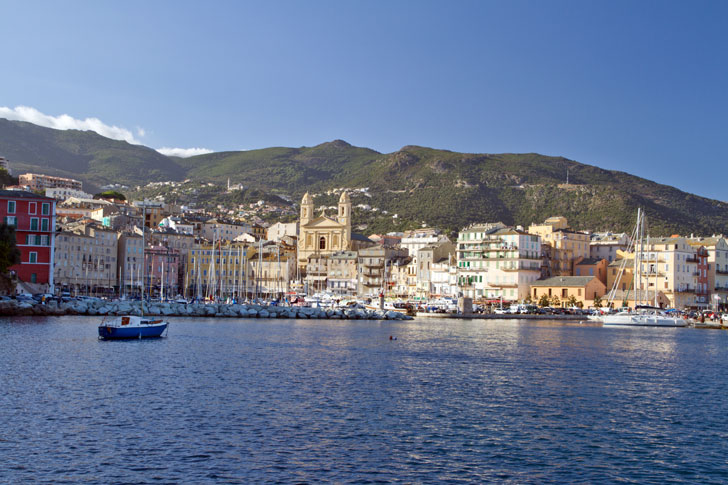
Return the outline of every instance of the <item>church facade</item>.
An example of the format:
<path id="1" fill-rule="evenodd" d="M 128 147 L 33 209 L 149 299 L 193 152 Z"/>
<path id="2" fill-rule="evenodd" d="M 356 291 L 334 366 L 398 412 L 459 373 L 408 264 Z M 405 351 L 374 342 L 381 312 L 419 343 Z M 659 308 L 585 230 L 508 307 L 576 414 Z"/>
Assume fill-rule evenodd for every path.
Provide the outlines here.
<path id="1" fill-rule="evenodd" d="M 310 256 L 328 256 L 340 251 L 349 250 L 351 246 L 351 202 L 348 193 L 344 192 L 339 199 L 337 216 L 332 218 L 322 213 L 319 217 L 314 217 L 314 206 L 313 199 L 307 192 L 303 197 L 301 204 L 299 237 L 298 242 L 298 266 L 305 270 Z"/>

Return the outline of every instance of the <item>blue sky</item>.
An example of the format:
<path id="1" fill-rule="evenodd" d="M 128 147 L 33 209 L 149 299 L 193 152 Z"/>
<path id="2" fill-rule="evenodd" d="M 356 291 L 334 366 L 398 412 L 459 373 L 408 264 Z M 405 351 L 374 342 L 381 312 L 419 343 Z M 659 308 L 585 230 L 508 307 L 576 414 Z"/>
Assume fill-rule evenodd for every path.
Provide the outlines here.
<path id="1" fill-rule="evenodd" d="M 535 152 L 566 157 L 610 169 L 623 170 L 705 196 L 726 200 L 726 167 L 728 148 L 728 28 L 728 2 L 610 1 L 473 1 L 315 1 L 232 1 L 16 2 L 0 0 L 3 29 L 0 45 L 0 116 L 47 120 L 59 127 L 88 126 L 83 120 L 96 117 L 99 131 L 154 147 L 204 148 L 217 151 L 282 146 L 309 146 L 337 138 L 386 153 L 411 144 L 469 152 Z M 15 110 L 19 105 L 35 109 L 31 114 Z"/>

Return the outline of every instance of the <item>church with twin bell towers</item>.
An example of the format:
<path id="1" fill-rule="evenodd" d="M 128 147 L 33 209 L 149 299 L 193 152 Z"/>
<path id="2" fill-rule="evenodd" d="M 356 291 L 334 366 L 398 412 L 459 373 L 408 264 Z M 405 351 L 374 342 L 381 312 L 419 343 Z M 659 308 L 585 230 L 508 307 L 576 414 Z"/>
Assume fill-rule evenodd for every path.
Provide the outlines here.
<path id="1" fill-rule="evenodd" d="M 301 204 L 300 221 L 298 245 L 298 266 L 305 269 L 309 256 L 323 256 L 330 255 L 339 251 L 351 249 L 351 199 L 346 191 L 342 193 L 338 205 L 338 212 L 335 218 L 328 217 L 323 210 L 319 217 L 314 217 L 314 206 L 313 197 L 307 192 L 303 197 Z"/>

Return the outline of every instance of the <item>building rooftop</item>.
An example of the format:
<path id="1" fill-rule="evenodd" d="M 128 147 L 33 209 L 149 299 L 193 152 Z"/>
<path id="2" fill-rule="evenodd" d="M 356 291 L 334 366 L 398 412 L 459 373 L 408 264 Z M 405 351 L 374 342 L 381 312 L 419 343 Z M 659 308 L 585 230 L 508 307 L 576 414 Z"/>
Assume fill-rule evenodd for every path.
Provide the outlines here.
<path id="1" fill-rule="evenodd" d="M 0 197 L 21 198 L 38 199 L 42 199 L 50 201 L 55 201 L 54 198 L 47 197 L 43 195 L 39 195 L 33 192 L 17 190 L 0 190 Z"/>
<path id="2" fill-rule="evenodd" d="M 531 287 L 584 287 L 596 277 L 592 276 L 557 276 L 542 280 L 538 280 L 531 283 Z"/>

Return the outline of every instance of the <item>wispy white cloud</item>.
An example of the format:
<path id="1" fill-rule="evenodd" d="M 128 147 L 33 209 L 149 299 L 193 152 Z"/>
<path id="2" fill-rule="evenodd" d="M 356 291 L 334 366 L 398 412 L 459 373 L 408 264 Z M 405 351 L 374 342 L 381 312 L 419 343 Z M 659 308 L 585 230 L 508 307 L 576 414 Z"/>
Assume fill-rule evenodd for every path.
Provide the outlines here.
<path id="1" fill-rule="evenodd" d="M 25 106 L 19 106 L 12 108 L 0 106 L 0 117 L 12 120 L 23 121 L 50 128 L 65 130 L 73 129 L 82 130 L 90 130 L 109 138 L 119 140 L 124 140 L 133 144 L 142 144 L 134 136 L 130 130 L 113 125 L 107 125 L 97 118 L 76 119 L 69 115 L 65 114 L 54 116 L 45 114 L 34 108 Z M 144 136 L 144 130 L 138 127 L 139 136 Z"/>
<path id="2" fill-rule="evenodd" d="M 214 151 L 206 148 L 177 148 L 163 147 L 156 150 L 160 153 L 167 156 L 173 156 L 185 158 L 200 155 L 211 153 Z"/>
<path id="3" fill-rule="evenodd" d="M 132 131 L 115 125 L 107 125 L 97 118 L 78 119 L 66 114 L 56 116 L 48 115 L 32 107 L 20 106 L 13 108 L 0 106 L 0 118 L 29 122 L 40 126 L 62 130 L 76 129 L 81 130 L 90 130 L 108 138 L 119 140 L 124 140 L 130 143 L 138 145 L 142 144 L 134 135 Z M 174 148 L 164 147 L 156 150 L 164 155 L 182 157 L 184 158 L 210 153 L 214 151 L 206 148 Z M 143 138 L 146 134 L 146 130 L 138 125 L 135 129 L 138 137 Z"/>

